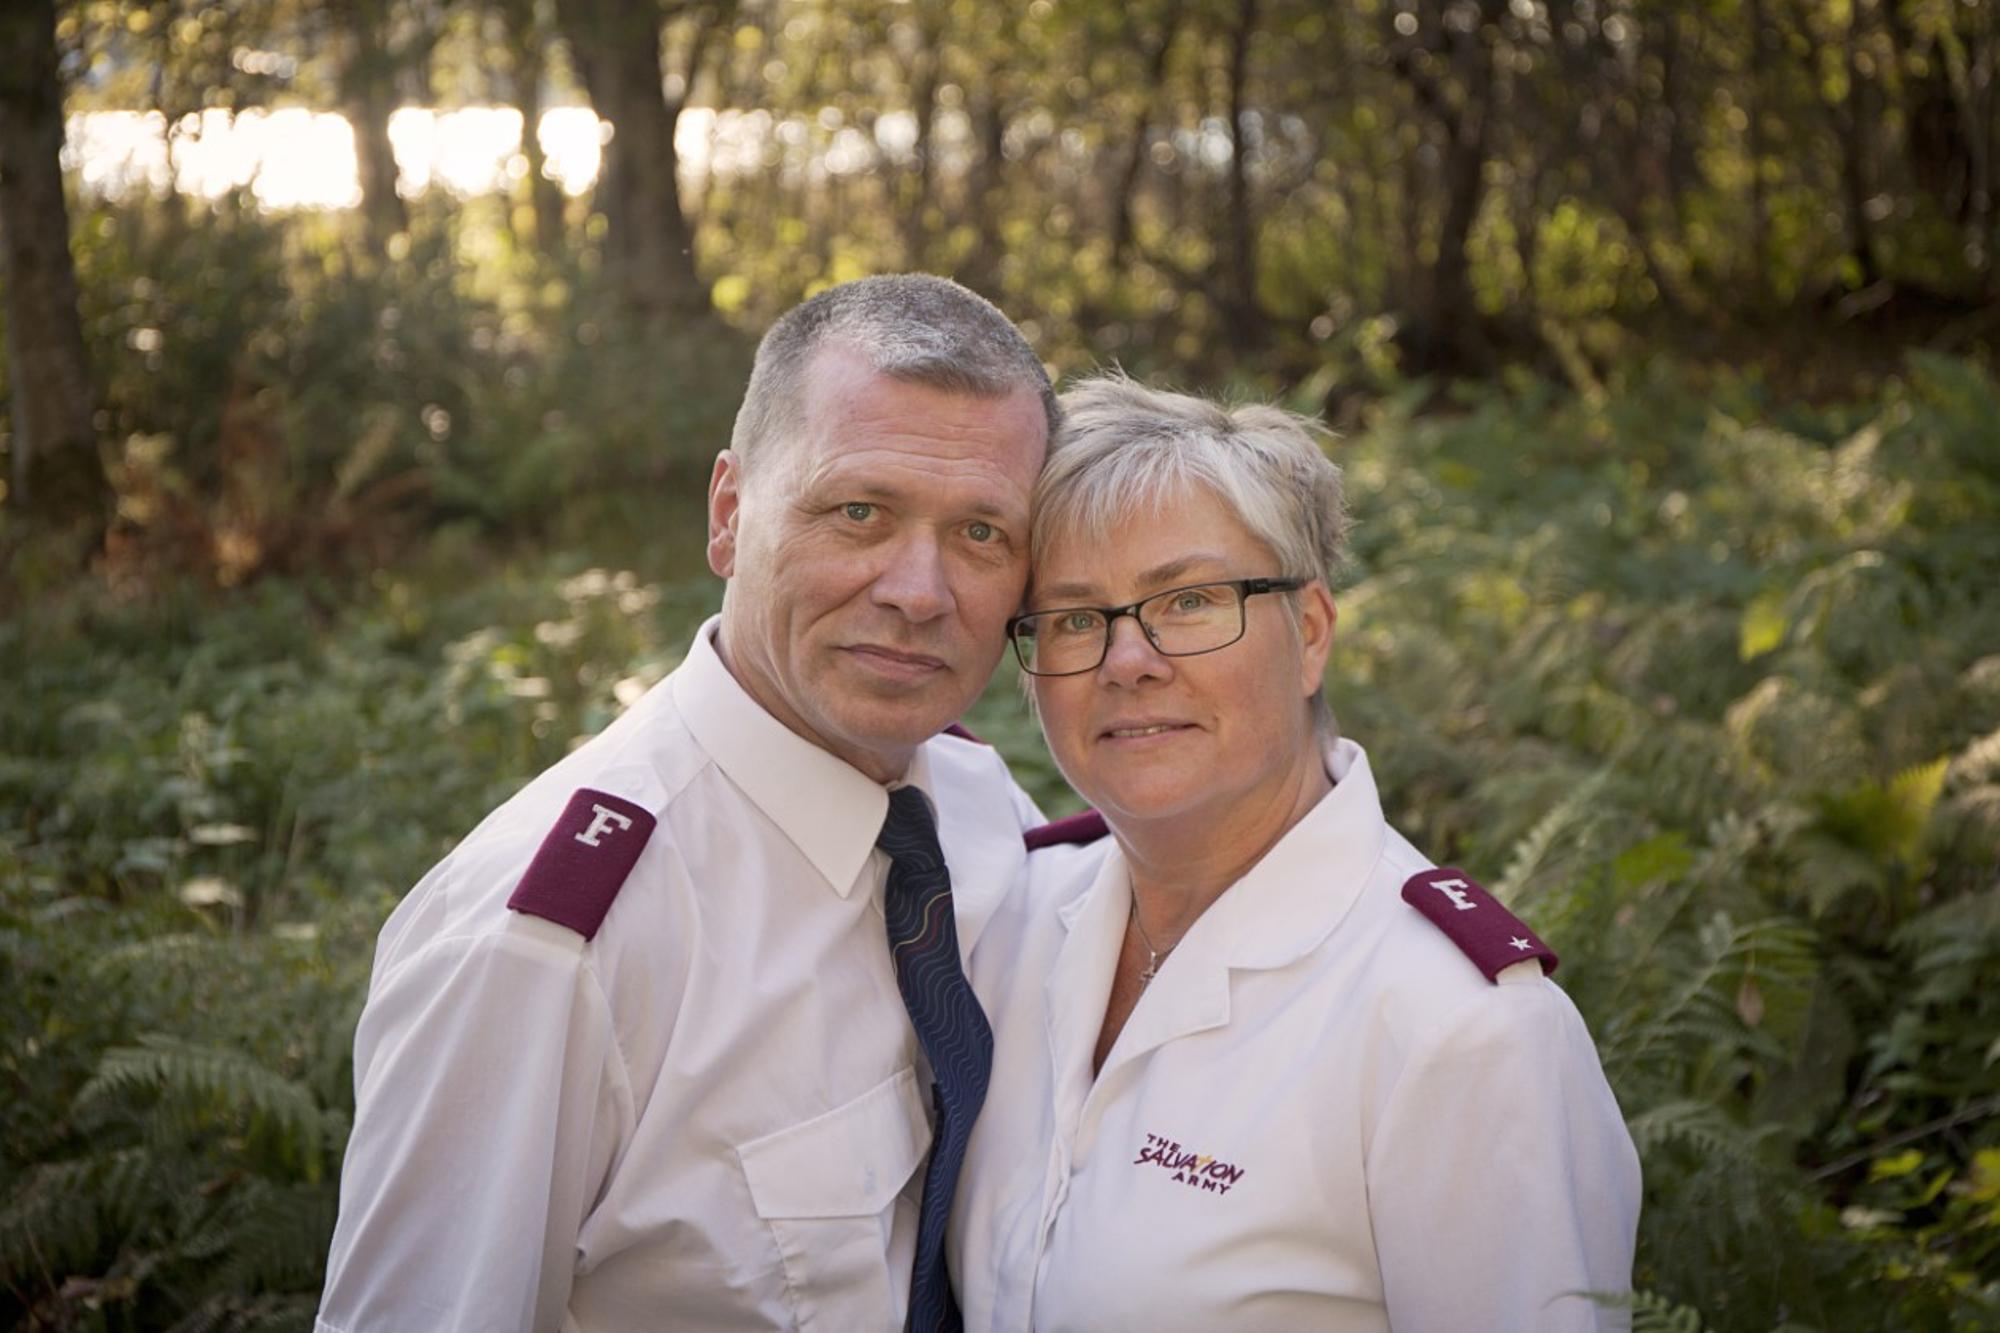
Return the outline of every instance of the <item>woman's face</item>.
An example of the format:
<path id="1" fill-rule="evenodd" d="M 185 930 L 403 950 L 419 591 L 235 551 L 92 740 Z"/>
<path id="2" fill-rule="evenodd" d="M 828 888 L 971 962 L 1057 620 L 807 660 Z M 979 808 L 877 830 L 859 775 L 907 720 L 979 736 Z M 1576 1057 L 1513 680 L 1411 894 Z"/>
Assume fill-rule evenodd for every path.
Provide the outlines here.
<path id="1" fill-rule="evenodd" d="M 1303 766 L 1320 764 L 1307 701 L 1320 687 L 1335 622 L 1335 608 L 1324 585 L 1316 581 L 1298 593 L 1299 629 L 1293 631 L 1279 592 L 1252 596 L 1244 602 L 1245 632 L 1239 642 L 1201 655 L 1169 657 L 1156 652 L 1130 615 L 1114 620 L 1110 650 L 1097 670 L 1072 676 L 1035 678 L 1033 686 L 1047 743 L 1067 781 L 1123 833 L 1155 820 L 1226 819 L 1241 808 L 1262 812 L 1271 801 L 1289 801 Z M 1179 499 L 1120 521 L 1103 543 L 1062 536 L 1050 542 L 1032 569 L 1028 609 L 1127 605 L 1160 591 L 1211 581 L 1283 575 L 1274 556 L 1211 491 L 1195 488 Z"/>

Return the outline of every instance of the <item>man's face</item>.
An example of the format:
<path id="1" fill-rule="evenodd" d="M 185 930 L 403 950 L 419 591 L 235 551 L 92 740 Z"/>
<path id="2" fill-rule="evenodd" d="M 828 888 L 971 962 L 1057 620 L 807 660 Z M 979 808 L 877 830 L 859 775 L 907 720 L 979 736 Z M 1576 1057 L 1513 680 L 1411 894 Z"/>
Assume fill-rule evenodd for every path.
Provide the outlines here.
<path id="1" fill-rule="evenodd" d="M 998 399 L 963 395 L 880 376 L 857 354 L 832 346 L 817 353 L 807 369 L 802 431 L 796 438 L 764 441 L 749 475 L 729 452 L 718 458 L 710 490 L 709 560 L 712 570 L 728 580 L 720 639 L 723 658 L 747 692 L 789 728 L 883 782 L 901 775 L 914 748 L 959 717 L 984 688 L 1004 644 L 1004 622 L 1018 607 L 1026 578 L 1029 497 L 1047 446 L 1043 402 L 1026 387 Z"/>

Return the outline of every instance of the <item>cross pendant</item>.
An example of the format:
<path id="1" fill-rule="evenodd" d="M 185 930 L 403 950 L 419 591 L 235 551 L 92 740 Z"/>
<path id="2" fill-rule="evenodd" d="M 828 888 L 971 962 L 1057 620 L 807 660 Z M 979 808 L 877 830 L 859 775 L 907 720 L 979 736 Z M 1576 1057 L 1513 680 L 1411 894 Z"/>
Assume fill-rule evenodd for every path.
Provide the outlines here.
<path id="1" fill-rule="evenodd" d="M 1148 949 L 1149 958 L 1147 964 L 1138 976 L 1142 987 L 1154 979 L 1158 972 L 1159 956 Z"/>

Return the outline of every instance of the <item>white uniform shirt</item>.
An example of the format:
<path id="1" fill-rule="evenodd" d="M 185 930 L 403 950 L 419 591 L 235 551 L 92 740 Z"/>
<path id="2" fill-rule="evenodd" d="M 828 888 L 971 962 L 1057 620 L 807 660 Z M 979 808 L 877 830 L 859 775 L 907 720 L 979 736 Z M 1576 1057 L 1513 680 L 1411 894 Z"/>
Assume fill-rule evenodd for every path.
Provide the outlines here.
<path id="1" fill-rule="evenodd" d="M 879 899 L 888 861 L 873 845 L 887 809 L 886 789 L 770 718 L 730 678 L 711 645 L 712 620 L 681 667 L 603 733 L 504 803 L 414 889 L 384 926 L 355 1049 L 357 1109 L 318 1328 L 321 1333 L 797 1329 L 860 1330 L 901 1327 L 915 1240 L 915 1207 L 931 1133 L 915 1037 L 893 975 Z M 921 748 L 908 778 L 931 795 L 952 874 L 961 949 L 967 953 L 1022 867 L 1021 827 L 1040 818 L 989 748 L 942 736 Z M 579 786 L 615 794 L 657 815 L 658 824 L 593 939 L 505 906 L 534 853 Z"/>
<path id="2" fill-rule="evenodd" d="M 1411 1333 L 1545 1333 L 1624 1326 L 1625 1316 L 1569 1292 L 1628 1290 L 1640 1194 L 1638 1160 L 1585 1028 L 1569 999 L 1530 962 L 1508 966 L 1492 984 L 1448 938 L 1399 896 L 1403 881 L 1430 864 L 1385 823 L 1364 752 L 1342 740 L 1325 755 L 1337 787 L 1201 917 L 1160 966 L 1094 1080 L 1090 1067 L 1131 902 L 1126 863 L 1111 841 L 1032 854 L 1029 891 L 1004 904 L 975 951 L 972 971 L 997 1035 L 993 1090 L 972 1138 L 950 1239 L 969 1330 L 1324 1330 Z"/>

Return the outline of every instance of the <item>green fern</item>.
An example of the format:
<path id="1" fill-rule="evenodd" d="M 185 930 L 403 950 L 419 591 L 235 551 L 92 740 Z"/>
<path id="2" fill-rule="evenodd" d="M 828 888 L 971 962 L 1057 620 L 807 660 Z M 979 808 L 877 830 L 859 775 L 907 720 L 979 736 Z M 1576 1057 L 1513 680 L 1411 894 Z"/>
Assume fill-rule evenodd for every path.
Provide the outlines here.
<path id="1" fill-rule="evenodd" d="M 1631 1333 L 1707 1333 L 1707 1328 L 1699 1311 L 1692 1307 L 1675 1302 L 1655 1292 L 1641 1290 L 1633 1292 L 1631 1300 Z"/>
<path id="2" fill-rule="evenodd" d="M 192 1114 L 211 1112 L 242 1119 L 253 1132 L 272 1132 L 308 1182 L 317 1182 L 327 1157 L 342 1148 L 347 1127 L 344 1116 L 321 1107 L 310 1090 L 244 1054 L 155 1035 L 143 1037 L 139 1046 L 115 1048 L 105 1053 L 96 1074 L 77 1095 L 77 1110 L 88 1113 L 131 1102 L 139 1094 L 155 1090 L 168 1102 Z"/>

